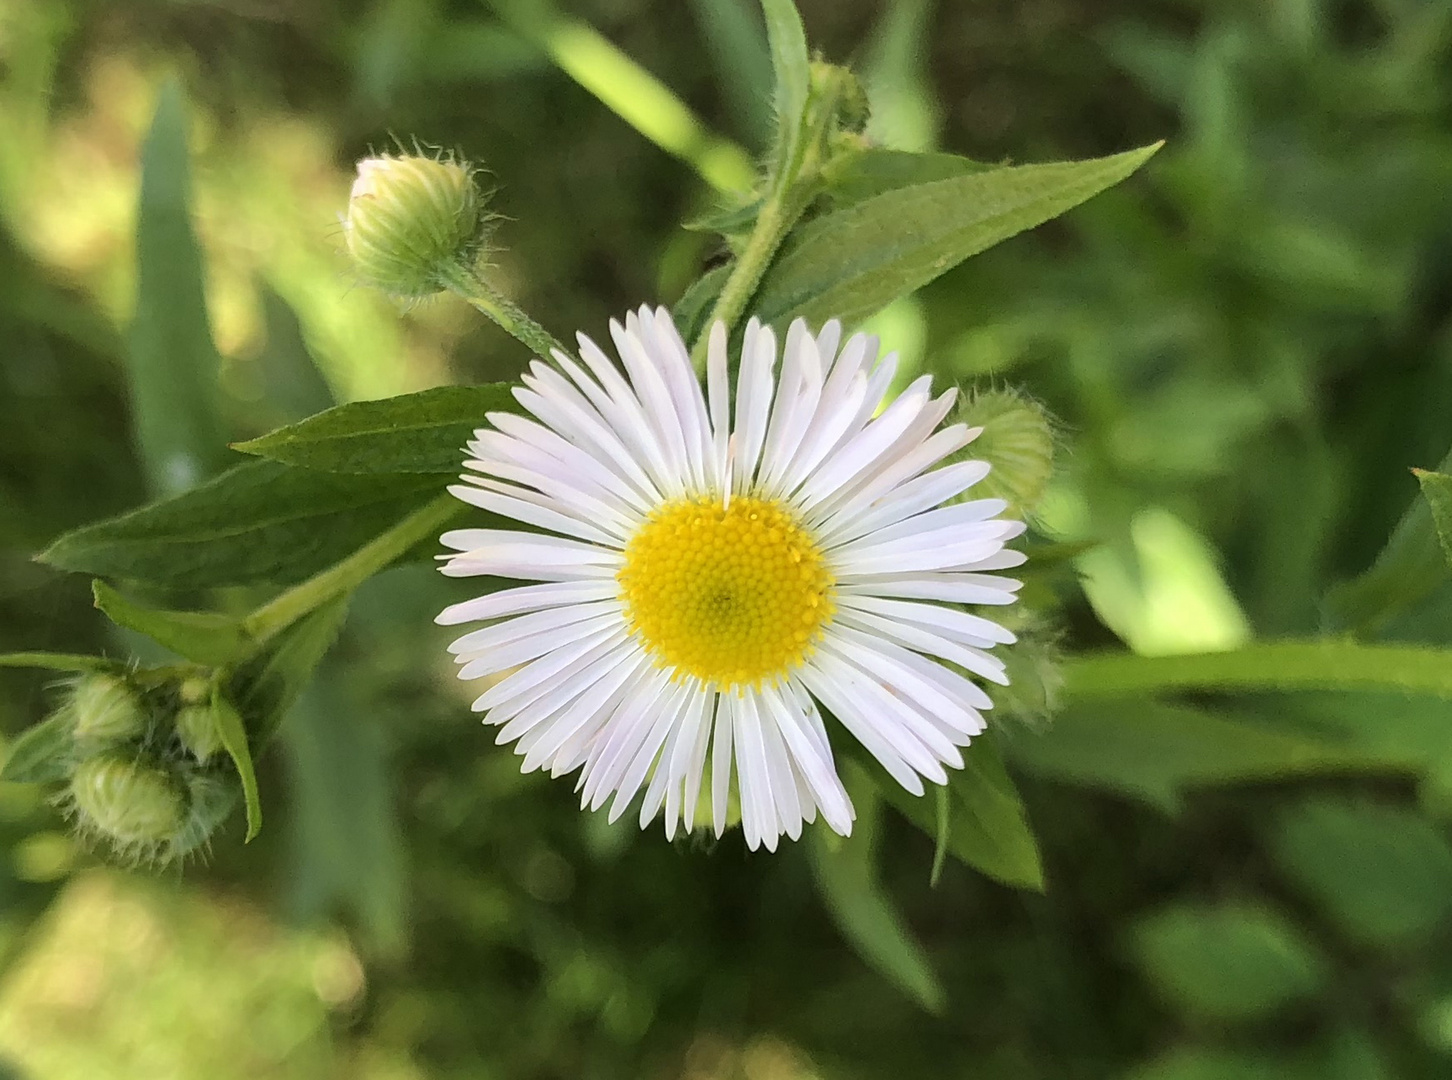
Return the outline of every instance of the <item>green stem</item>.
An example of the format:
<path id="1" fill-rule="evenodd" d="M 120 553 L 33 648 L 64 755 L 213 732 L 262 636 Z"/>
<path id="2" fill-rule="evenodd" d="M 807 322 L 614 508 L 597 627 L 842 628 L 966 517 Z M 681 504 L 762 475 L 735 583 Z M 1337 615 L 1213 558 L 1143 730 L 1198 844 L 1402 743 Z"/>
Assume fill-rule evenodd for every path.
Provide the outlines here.
<path id="1" fill-rule="evenodd" d="M 698 370 L 704 369 L 710 329 L 719 320 L 733 331 L 784 240 L 821 190 L 823 172 L 829 165 L 832 152 L 827 144 L 835 122 L 838 104 L 852 77 L 845 70 L 833 69 L 831 75 L 814 84 L 804 108 L 803 125 L 779 152 L 766 185 L 766 193 L 751 232 L 692 349 L 692 359 Z"/>
<path id="2" fill-rule="evenodd" d="M 347 557 L 322 572 L 284 592 L 246 617 L 242 623 L 243 631 L 259 646 L 301 618 L 329 601 L 352 591 L 373 575 L 385 568 L 413 547 L 437 532 L 457 511 L 461 505 L 450 495 L 443 493 Z"/>
<path id="3" fill-rule="evenodd" d="M 515 304 L 496 291 L 477 273 L 462 269 L 446 282 L 448 288 L 489 318 L 541 358 L 548 358 L 553 350 L 569 353 L 565 346 Z"/>
<path id="4" fill-rule="evenodd" d="M 784 239 L 805 208 L 805 200 L 792 199 L 789 207 L 790 185 L 776 189 L 763 203 L 752 231 L 705 323 L 703 331 L 692 351 L 692 359 L 698 369 L 704 368 L 710 326 L 721 320 L 731 331 L 741 316 Z"/>
<path id="5" fill-rule="evenodd" d="M 1118 697 L 1179 691 L 1391 690 L 1452 698 L 1452 651 L 1412 646 L 1367 645 L 1348 641 L 1284 641 L 1252 645 L 1236 651 L 1174 656 L 1145 657 L 1122 653 L 1077 657 L 1065 663 L 1066 693 L 1071 699 Z"/>

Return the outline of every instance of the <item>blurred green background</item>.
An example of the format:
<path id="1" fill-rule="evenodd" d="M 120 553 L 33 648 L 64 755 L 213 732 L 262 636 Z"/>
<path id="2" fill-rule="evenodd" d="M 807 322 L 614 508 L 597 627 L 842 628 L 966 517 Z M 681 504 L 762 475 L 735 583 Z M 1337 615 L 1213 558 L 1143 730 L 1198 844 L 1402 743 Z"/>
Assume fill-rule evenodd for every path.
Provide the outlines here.
<path id="1" fill-rule="evenodd" d="M 246 848 L 235 820 L 204 864 L 159 877 L 111 870 L 73 842 L 40 788 L 0 787 L 0 1076 L 53 1080 L 681 1078 L 685 1080 L 942 1077 L 1066 1080 L 1385 1080 L 1452 1076 L 1452 709 L 1414 696 L 1364 694 L 1131 703 L 1044 720 L 1024 701 L 1007 747 L 1045 853 L 1047 892 L 1016 893 L 951 862 L 930 888 L 931 841 L 893 816 L 877 823 L 877 869 L 858 895 L 894 929 L 876 945 L 931 982 L 913 999 L 845 943 L 821 899 L 805 844 L 748 856 L 740 837 L 674 843 L 579 812 L 568 786 L 529 776 L 479 728 L 430 619 L 458 590 L 421 567 L 390 571 L 359 594 L 341 642 L 261 767 L 270 827 Z M 1368 567 L 1417 489 L 1407 467 L 1435 467 L 1452 441 L 1452 5 L 1442 0 L 801 0 L 813 43 L 862 74 L 875 105 L 871 134 L 886 145 L 1021 162 L 1105 154 L 1167 137 L 1170 145 L 1138 176 L 1065 218 L 969 262 L 874 320 L 916 369 L 979 386 L 1019 385 L 1060 417 L 1062 466 L 1038 525 L 1051 538 L 1094 545 L 1034 601 L 1057 646 L 1173 653 L 1319 630 L 1327 591 Z M 679 228 L 747 169 L 769 132 L 770 73 L 754 3 L 721 0 L 0 0 L 0 649 L 133 650 L 91 607 L 86 581 L 41 569 L 29 557 L 61 531 L 139 503 L 167 480 L 134 449 L 126 359 L 137 295 L 136 225 L 143 143 L 164 84 L 183 87 L 211 337 L 220 356 L 224 437 L 243 439 L 336 402 L 515 375 L 528 359 L 517 344 L 452 300 L 402 310 L 351 282 L 338 227 L 356 157 L 418 138 L 484 163 L 502 215 L 496 280 L 554 333 L 602 332 L 607 319 L 642 301 L 672 303 L 720 251 L 711 237 Z M 1452 597 L 1444 586 L 1363 634 L 1452 645 Z M 57 688 L 43 675 L 0 672 L 0 730 L 12 737 L 51 708 Z M 1297 756 L 1303 733 L 1335 738 L 1340 755 Z"/>

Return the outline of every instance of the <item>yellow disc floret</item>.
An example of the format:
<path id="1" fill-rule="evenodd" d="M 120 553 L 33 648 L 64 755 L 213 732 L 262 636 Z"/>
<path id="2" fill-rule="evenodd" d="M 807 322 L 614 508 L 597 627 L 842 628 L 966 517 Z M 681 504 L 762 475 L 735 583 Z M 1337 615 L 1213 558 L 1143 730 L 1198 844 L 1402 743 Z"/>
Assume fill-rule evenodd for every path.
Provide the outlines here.
<path id="1" fill-rule="evenodd" d="M 752 685 L 784 675 L 804 662 L 832 614 L 832 577 L 816 544 L 788 509 L 776 501 L 734 496 L 727 507 L 719 496 L 703 496 L 672 501 L 657 509 L 629 542 L 618 578 L 630 626 L 657 662 L 721 686 Z"/>

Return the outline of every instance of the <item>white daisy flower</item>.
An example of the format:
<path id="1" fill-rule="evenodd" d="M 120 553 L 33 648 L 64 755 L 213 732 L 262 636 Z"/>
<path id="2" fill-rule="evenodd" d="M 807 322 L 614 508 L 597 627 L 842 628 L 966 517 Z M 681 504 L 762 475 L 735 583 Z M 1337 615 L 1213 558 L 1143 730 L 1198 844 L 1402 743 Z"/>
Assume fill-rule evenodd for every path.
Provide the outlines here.
<path id="1" fill-rule="evenodd" d="M 968 675 L 1006 685 L 1003 664 L 985 651 L 1015 635 L 960 605 L 1009 605 L 1020 583 L 990 573 L 1025 561 L 1004 545 L 1025 527 L 1000 518 L 1003 500 L 954 501 L 989 472 L 981 460 L 939 464 L 977 436 L 961 424 L 939 429 L 956 391 L 932 397 L 926 375 L 882 407 L 896 369 L 896 354 L 877 360 L 877 339 L 858 334 L 842 345 L 835 320 L 814 337 L 799 319 L 787 333 L 779 377 L 775 333 L 753 319 L 746 329 L 734 402 L 730 399 L 726 331 L 719 323 L 710 334 L 705 393 L 667 310 L 644 308 L 610 327 L 624 372 L 591 340 L 579 335 L 581 363 L 556 351 L 556 368 L 536 360 L 515 397 L 532 418 L 499 412 L 474 436 L 456 497 L 529 528 L 456 530 L 444 534 L 445 574 L 533 581 L 448 607 L 439 623 L 488 622 L 452 643 L 462 679 L 494 678 L 472 707 L 524 756 L 524 771 L 548 767 L 555 777 L 578 769 L 582 804 L 598 810 L 610 797 L 613 822 L 644 787 L 641 828 L 663 811 L 666 834 L 693 829 L 705 773 L 709 770 L 711 819 L 718 837 L 725 829 L 734 770 L 745 841 L 774 850 L 782 832 L 795 839 L 818 812 L 841 835 L 849 835 L 855 812 L 836 770 L 823 707 L 914 795 L 962 765 L 960 749 L 982 730 L 991 699 Z"/>

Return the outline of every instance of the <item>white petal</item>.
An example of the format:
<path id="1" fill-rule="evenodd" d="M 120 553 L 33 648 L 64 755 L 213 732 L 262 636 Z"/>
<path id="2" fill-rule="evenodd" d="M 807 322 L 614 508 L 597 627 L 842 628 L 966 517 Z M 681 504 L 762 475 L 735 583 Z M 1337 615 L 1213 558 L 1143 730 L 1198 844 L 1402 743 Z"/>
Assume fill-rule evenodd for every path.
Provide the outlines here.
<path id="1" fill-rule="evenodd" d="M 458 660 L 465 661 L 457 677 L 465 681 L 502 671 L 534 659 L 554 650 L 583 639 L 602 629 L 618 627 L 620 620 L 618 614 L 608 613 L 593 619 L 511 641 L 506 645 L 483 655 L 468 654 L 459 656 Z"/>
<path id="2" fill-rule="evenodd" d="M 546 608 L 609 598 L 618 592 L 618 585 L 607 582 L 587 581 L 540 584 L 517 587 L 492 593 L 449 606 L 434 619 L 438 625 L 452 625 L 513 615 Z"/>
<path id="3" fill-rule="evenodd" d="M 1010 631 L 984 618 L 940 605 L 849 594 L 838 594 L 837 599 L 839 605 L 869 612 L 939 631 L 955 640 L 980 648 L 988 648 L 995 644 L 1011 644 L 1017 639 Z"/>
<path id="4" fill-rule="evenodd" d="M 797 674 L 813 695 L 825 705 L 845 728 L 876 758 L 883 768 L 907 790 L 916 795 L 921 795 L 924 789 L 917 772 L 899 750 L 894 739 L 889 738 L 861 703 L 854 700 L 847 686 L 841 685 L 813 660 L 802 666 Z"/>
<path id="5" fill-rule="evenodd" d="M 627 631 L 622 627 L 607 627 L 592 635 L 561 647 L 521 667 L 493 685 L 473 703 L 473 710 L 482 712 L 496 707 L 517 710 L 536 700 L 561 681 L 570 679 L 626 641 Z"/>
<path id="6" fill-rule="evenodd" d="M 765 437 L 774 392 L 773 369 L 776 357 L 775 336 L 770 326 L 763 326 L 754 318 L 748 322 L 743 343 L 737 390 L 734 436 L 736 440 L 735 474 L 734 478 L 735 490 L 741 492 L 749 491 L 755 480 L 760 453 Z"/>
<path id="7" fill-rule="evenodd" d="M 508 642 L 531 634 L 549 631 L 580 622 L 611 612 L 617 615 L 621 624 L 625 622 L 620 602 L 613 597 L 603 600 L 565 606 L 558 606 L 506 618 L 489 626 L 465 634 L 449 645 L 449 650 L 456 654 L 487 652 Z"/>
<path id="8" fill-rule="evenodd" d="M 910 702 L 891 691 L 875 676 L 841 653 L 834 650 L 831 639 L 823 642 L 813 661 L 827 673 L 845 685 L 861 709 L 871 708 L 875 716 L 875 726 L 919 773 L 939 783 L 946 783 L 947 778 L 942 762 L 959 769 L 962 765 L 961 753 L 940 728 Z"/>
<path id="9" fill-rule="evenodd" d="M 964 604 L 1005 605 L 1013 602 L 1022 583 L 1014 579 L 998 577 L 993 575 L 958 572 L 939 573 L 931 572 L 912 572 L 854 576 L 850 583 L 838 583 L 837 590 L 841 593 L 942 601 Z"/>
<path id="10" fill-rule="evenodd" d="M 591 543 L 620 548 L 620 540 L 595 526 L 554 509 L 513 496 L 470 485 L 450 485 L 447 490 L 462 501 L 491 512 Z"/>
<path id="11" fill-rule="evenodd" d="M 834 625 L 851 626 L 892 641 L 910 649 L 947 660 L 1000 685 L 1009 685 L 1003 662 L 980 649 L 960 644 L 920 626 L 886 618 L 868 612 L 842 609 L 834 616 Z"/>
<path id="12" fill-rule="evenodd" d="M 944 503 L 960 494 L 982 479 L 989 471 L 986 462 L 966 461 L 954 463 L 896 484 L 892 490 L 880 495 L 875 485 L 841 506 L 817 531 L 821 544 L 832 546 L 895 524 Z"/>
<path id="13" fill-rule="evenodd" d="M 711 327 L 707 353 L 707 376 L 714 459 L 714 481 L 717 487 L 727 489 L 727 452 L 730 433 L 730 422 L 728 338 L 725 322 L 718 321 Z"/>
<path id="14" fill-rule="evenodd" d="M 714 738 L 712 750 L 712 808 L 714 833 L 718 839 L 723 835 L 727 822 L 729 788 L 732 769 L 732 723 L 734 715 L 734 696 L 728 693 L 718 694 L 714 723 Z"/>

